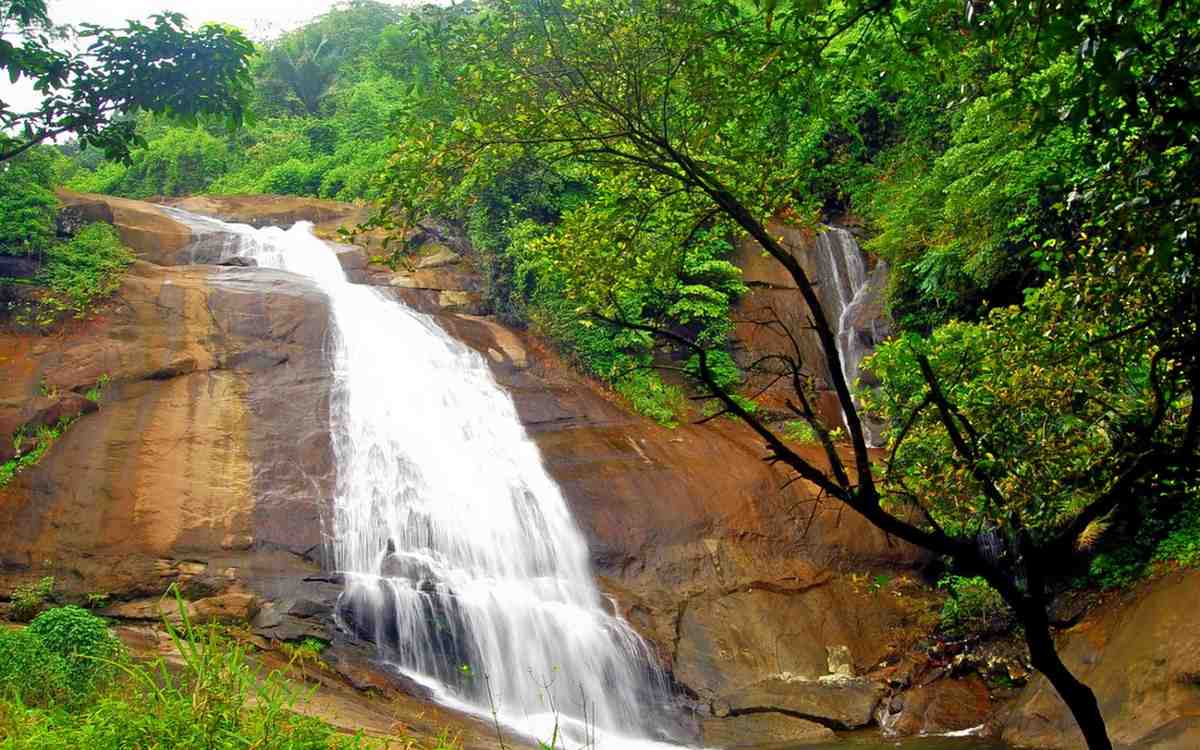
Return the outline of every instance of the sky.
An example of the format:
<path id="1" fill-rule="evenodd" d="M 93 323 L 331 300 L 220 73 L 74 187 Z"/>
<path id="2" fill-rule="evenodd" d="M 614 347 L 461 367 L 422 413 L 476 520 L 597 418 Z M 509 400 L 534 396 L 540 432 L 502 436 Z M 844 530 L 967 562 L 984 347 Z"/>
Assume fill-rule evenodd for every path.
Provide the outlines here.
<path id="1" fill-rule="evenodd" d="M 217 21 L 229 23 L 239 27 L 253 39 L 260 40 L 272 37 L 324 12 L 334 4 L 333 0 L 161 0 L 157 2 L 145 0 L 50 0 L 47 4 L 51 20 L 58 24 L 92 23 L 104 26 L 122 26 L 127 19 L 143 20 L 156 13 L 174 11 L 184 14 L 194 27 L 204 22 Z M 27 110 L 37 106 L 39 96 L 23 83 L 12 85 L 5 75 L 0 80 L 0 99 L 16 111 Z"/>

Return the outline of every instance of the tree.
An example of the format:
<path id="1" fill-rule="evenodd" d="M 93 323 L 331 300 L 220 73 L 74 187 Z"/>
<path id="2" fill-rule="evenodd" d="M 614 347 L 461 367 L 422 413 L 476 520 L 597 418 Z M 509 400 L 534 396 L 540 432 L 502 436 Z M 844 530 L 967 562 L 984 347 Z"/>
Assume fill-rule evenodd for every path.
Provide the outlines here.
<path id="1" fill-rule="evenodd" d="M 321 104 L 333 86 L 342 58 L 341 51 L 313 27 L 308 27 L 293 35 L 282 39 L 268 50 L 266 61 L 269 77 L 274 79 L 276 88 L 282 88 L 295 96 L 306 114 L 319 115 Z"/>
<path id="2" fill-rule="evenodd" d="M 170 13 L 153 16 L 149 25 L 131 20 L 124 29 L 107 29 L 85 23 L 78 37 L 88 45 L 82 52 L 63 51 L 55 43 L 61 35 L 50 23 L 43 0 L 4 0 L 0 2 L 0 67 L 13 82 L 27 78 L 43 97 L 40 107 L 30 112 L 16 112 L 0 101 L 0 150 L 0 161 L 5 161 L 49 139 L 73 133 L 84 144 L 103 149 L 109 158 L 127 161 L 131 148 L 138 143 L 133 119 L 118 116 L 146 109 L 190 122 L 201 116 L 223 116 L 230 128 L 241 124 L 250 80 L 248 62 L 254 46 L 236 29 L 208 24 L 193 32 L 187 29 L 183 15 Z"/>
<path id="3" fill-rule="evenodd" d="M 455 21 L 442 74 L 455 103 L 442 115 L 445 93 L 402 122 L 402 144 L 391 160 L 386 207 L 374 223 L 400 230 L 426 214 L 453 211 L 472 200 L 472 188 L 520 159 L 570 165 L 620 189 L 577 234 L 543 244 L 547 263 L 572 266 L 564 292 L 593 320 L 656 336 L 689 356 L 688 371 L 725 413 L 744 421 L 765 442 L 770 462 L 782 465 L 889 534 L 945 557 L 966 574 L 981 576 L 1003 597 L 1023 630 L 1033 663 L 1059 692 L 1092 749 L 1112 747 L 1094 693 L 1068 670 L 1056 651 L 1049 615 L 1048 578 L 1110 514 L 1147 493 L 1195 495 L 1197 474 L 1200 306 L 1196 288 L 1197 166 L 1187 152 L 1197 128 L 1196 70 L 1186 59 L 1198 27 L 1193 9 L 1169 3 L 1072 1 L 1070 10 L 1000 5 L 931 1 L 893 8 L 890 2 L 736 4 L 714 0 L 496 0 Z M 1070 235 L 1033 249 L 1052 281 L 1021 304 L 1001 309 L 980 324 L 951 327 L 929 341 L 908 337 L 883 348 L 876 361 L 885 390 L 869 403 L 890 421 L 888 460 L 873 460 L 830 323 L 804 268 L 767 228 L 767 219 L 811 206 L 807 164 L 826 130 L 810 130 L 830 89 L 893 75 L 933 86 L 948 60 L 984 57 L 983 71 L 1013 92 L 1011 105 L 1028 114 L 1034 139 L 1052 116 L 1088 138 L 1085 176 L 1061 209 Z M 697 233 L 725 222 L 751 237 L 790 274 L 804 302 L 849 433 L 845 450 L 815 414 L 812 377 L 798 345 L 755 364 L 792 387 L 788 407 L 817 435 L 824 461 L 807 459 L 778 427 L 748 405 L 717 372 L 721 352 L 683 330 L 629 313 L 618 289 L 688 260 Z M 642 218 L 668 203 L 681 230 L 670 251 L 637 243 Z M 603 232 L 617 226 L 611 252 L 578 253 L 577 241 Z M 1028 74 L 1066 60 L 1065 72 L 1051 80 Z M 875 49 L 890 51 L 883 67 Z"/>

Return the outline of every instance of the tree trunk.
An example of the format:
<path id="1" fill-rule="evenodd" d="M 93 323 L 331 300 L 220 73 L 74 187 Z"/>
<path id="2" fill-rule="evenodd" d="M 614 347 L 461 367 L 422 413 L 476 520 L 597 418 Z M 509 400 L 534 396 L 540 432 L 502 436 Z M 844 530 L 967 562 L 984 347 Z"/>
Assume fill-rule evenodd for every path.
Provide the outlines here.
<path id="1" fill-rule="evenodd" d="M 1112 750 L 1112 745 L 1095 695 L 1089 687 L 1074 676 L 1061 660 L 1050 632 L 1048 619 L 1043 609 L 1023 618 L 1022 624 L 1024 628 L 1033 666 L 1046 677 L 1071 712 L 1084 737 L 1088 750 Z"/>

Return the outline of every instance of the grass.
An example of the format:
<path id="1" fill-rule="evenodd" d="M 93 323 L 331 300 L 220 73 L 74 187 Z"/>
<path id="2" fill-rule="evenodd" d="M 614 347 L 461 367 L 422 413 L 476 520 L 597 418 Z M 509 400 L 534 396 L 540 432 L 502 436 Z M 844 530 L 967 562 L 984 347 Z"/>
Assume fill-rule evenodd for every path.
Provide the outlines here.
<path id="1" fill-rule="evenodd" d="M 52 426 L 43 425 L 38 427 L 32 437 L 33 441 L 32 446 L 26 448 L 26 443 L 30 437 L 24 429 L 19 430 L 12 437 L 14 447 L 17 453 L 14 457 L 0 464 L 0 488 L 7 486 L 19 472 L 38 463 L 50 447 L 64 432 L 76 418 L 63 418 Z"/>
<path id="2" fill-rule="evenodd" d="M 172 666 L 162 658 L 142 663 L 127 656 L 99 618 L 79 607 L 63 607 L 42 612 L 27 629 L 0 632 L 0 750 L 45 750 L 74 747 L 102 750 L 150 749 L 199 750 L 353 750 L 414 747 L 410 740 L 382 740 L 343 734 L 321 720 L 296 712 L 308 694 L 278 671 L 266 673 L 248 658 L 247 647 L 226 637 L 217 626 L 198 627 L 191 622 L 182 599 L 177 596 L 179 624 L 163 623 L 182 663 Z M 437 744 L 444 750 L 454 747 L 453 737 L 446 735 Z M 316 646 L 302 644 L 301 649 L 313 650 Z"/>
<path id="3" fill-rule="evenodd" d="M 31 298 L 9 304 L 11 317 L 21 327 L 44 330 L 67 318 L 83 319 L 89 316 L 99 304 L 116 292 L 126 269 L 134 259 L 132 252 L 122 244 L 116 230 L 106 223 L 89 224 L 68 241 L 56 244 L 45 251 L 43 268 L 32 281 L 38 289 Z"/>

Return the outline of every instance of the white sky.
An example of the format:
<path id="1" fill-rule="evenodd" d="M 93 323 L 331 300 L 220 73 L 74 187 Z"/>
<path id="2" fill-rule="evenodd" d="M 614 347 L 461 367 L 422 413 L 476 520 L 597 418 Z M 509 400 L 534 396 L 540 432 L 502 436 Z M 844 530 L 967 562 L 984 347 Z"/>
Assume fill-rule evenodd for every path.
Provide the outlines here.
<path id="1" fill-rule="evenodd" d="M 58 24 L 93 23 L 104 26 L 121 26 L 128 19 L 144 20 L 151 15 L 167 11 L 175 11 L 185 15 L 193 28 L 205 22 L 218 21 L 235 25 L 256 41 L 274 36 L 324 12 L 334 5 L 334 0 L 168 0 L 156 2 L 145 0 L 50 0 L 47 4 L 51 20 Z M 13 86 L 5 75 L 0 77 L 0 98 L 14 110 L 23 111 L 36 107 L 39 96 L 22 82 Z M 392 4 L 403 5 L 413 3 L 391 0 Z"/>

